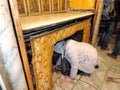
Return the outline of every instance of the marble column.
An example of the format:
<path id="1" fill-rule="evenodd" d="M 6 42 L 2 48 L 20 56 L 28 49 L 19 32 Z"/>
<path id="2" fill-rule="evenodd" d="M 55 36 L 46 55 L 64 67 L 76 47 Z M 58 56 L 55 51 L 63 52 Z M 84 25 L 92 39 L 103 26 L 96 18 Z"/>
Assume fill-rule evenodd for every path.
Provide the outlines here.
<path id="1" fill-rule="evenodd" d="M 6 73 L 7 79 L 8 77 L 8 82 L 9 82 L 12 89 L 13 90 L 28 90 L 27 84 L 26 81 L 25 76 L 22 65 L 21 60 L 19 53 L 17 44 L 16 40 L 13 26 L 8 5 L 8 1 L 6 0 L 0 0 L 0 61 L 3 66 L 4 69 Z M 10 90 L 9 88 L 8 90 Z"/>

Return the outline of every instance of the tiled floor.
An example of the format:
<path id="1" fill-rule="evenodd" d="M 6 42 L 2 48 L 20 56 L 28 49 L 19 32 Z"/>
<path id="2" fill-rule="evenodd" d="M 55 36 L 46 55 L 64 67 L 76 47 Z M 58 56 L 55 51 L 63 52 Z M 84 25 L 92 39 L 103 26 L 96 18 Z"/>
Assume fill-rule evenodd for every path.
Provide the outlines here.
<path id="1" fill-rule="evenodd" d="M 75 80 L 74 80 L 70 82 L 69 83 L 65 82 L 62 81 L 64 77 L 64 76 L 59 73 L 53 73 L 53 90 L 120 90 L 120 56 L 118 56 L 118 58 L 116 60 L 111 58 L 106 55 L 106 53 L 111 52 L 114 45 L 113 43 L 115 42 L 111 42 L 109 45 L 109 51 L 100 50 L 100 48 L 96 46 L 97 50 L 98 50 L 99 58 L 99 68 L 94 71 L 90 77 L 86 76 L 82 76 L 78 75 L 76 76 Z"/>

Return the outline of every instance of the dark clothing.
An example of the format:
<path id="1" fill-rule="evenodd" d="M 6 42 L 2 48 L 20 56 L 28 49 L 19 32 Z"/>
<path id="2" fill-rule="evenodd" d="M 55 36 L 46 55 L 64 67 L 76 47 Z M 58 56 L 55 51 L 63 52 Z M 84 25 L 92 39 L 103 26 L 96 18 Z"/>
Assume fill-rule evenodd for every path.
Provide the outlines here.
<path id="1" fill-rule="evenodd" d="M 106 49 L 108 47 L 108 43 L 111 41 L 112 35 L 114 31 L 115 26 L 115 22 L 113 20 L 112 22 L 108 22 L 108 25 L 107 25 L 105 30 L 103 34 L 101 36 L 99 40 L 98 45 L 100 45 L 102 49 Z"/>
<path id="2" fill-rule="evenodd" d="M 70 73 L 71 65 L 68 61 L 68 60 L 65 59 L 67 58 L 63 58 L 61 61 L 62 69 L 62 74 L 66 76 L 70 76 Z"/>
<path id="3" fill-rule="evenodd" d="M 111 14 L 107 14 L 110 12 L 106 13 L 105 12 L 104 10 L 106 9 L 102 10 L 104 11 L 102 14 L 102 18 L 101 23 L 104 19 L 105 23 L 105 29 L 103 33 L 100 37 L 99 41 L 98 42 L 98 46 L 102 47 L 100 48 L 106 50 L 108 46 L 108 45 L 112 38 L 112 34 L 116 31 L 116 27 L 118 23 L 120 20 L 120 0 L 115 0 L 114 3 L 115 9 L 114 9 L 116 13 L 116 16 L 115 17 L 109 16 Z M 112 53 L 107 53 L 107 55 L 115 59 L 116 59 L 120 51 L 120 34 L 118 38 L 117 38 L 115 46 Z"/>
<path id="4" fill-rule="evenodd" d="M 117 25 L 117 24 L 120 20 L 120 0 L 115 0 L 114 4 L 115 8 L 116 16 L 110 19 L 111 18 L 107 18 L 112 16 L 108 16 L 111 14 L 103 13 L 102 12 L 102 17 L 104 18 L 101 18 L 107 22 L 104 23 L 106 23 L 104 32 L 103 33 L 100 37 L 99 42 L 98 40 L 98 45 L 101 46 L 101 49 L 107 49 L 109 42 L 111 41 L 112 35 L 115 31 L 115 29 Z M 107 5 L 107 2 L 106 3 Z"/>
<path id="5" fill-rule="evenodd" d="M 115 11 L 117 15 L 120 15 L 120 0 L 115 0 L 114 4 L 115 8 Z"/>
<path id="6" fill-rule="evenodd" d="M 113 50 L 112 55 L 117 56 L 119 55 L 120 49 L 120 34 L 117 38 L 117 40 L 115 46 Z"/>
<path id="7" fill-rule="evenodd" d="M 114 30 L 115 24 L 111 19 L 111 15 L 110 15 L 109 11 L 106 10 L 106 8 L 110 7 L 110 0 L 105 0 L 103 12 L 102 10 L 101 26 L 102 28 L 104 25 L 104 29 L 101 30 L 104 30 L 101 36 L 100 37 L 99 42 L 98 40 L 98 45 L 101 46 L 102 49 L 106 49 L 108 45 L 109 41 L 110 43 L 111 37 L 111 36 Z M 103 24 L 103 25 L 102 26 L 102 24 Z"/>

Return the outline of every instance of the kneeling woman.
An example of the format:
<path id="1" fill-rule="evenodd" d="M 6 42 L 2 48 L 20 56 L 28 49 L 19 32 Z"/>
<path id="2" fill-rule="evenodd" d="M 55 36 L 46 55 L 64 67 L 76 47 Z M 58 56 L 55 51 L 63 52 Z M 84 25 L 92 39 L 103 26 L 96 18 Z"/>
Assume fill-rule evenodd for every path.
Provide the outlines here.
<path id="1" fill-rule="evenodd" d="M 68 75 L 66 76 L 65 81 L 71 81 L 69 80 L 74 79 L 78 72 L 78 71 L 82 71 L 88 74 L 94 73 L 93 72 L 95 68 L 98 64 L 98 56 L 96 48 L 95 48 L 91 45 L 87 43 L 82 42 L 78 42 L 74 40 L 70 39 L 70 40 L 58 42 L 55 46 L 54 49 L 55 52 L 61 54 L 61 56 L 58 60 L 58 62 L 62 62 L 60 61 L 65 58 L 70 64 L 71 68 L 70 69 L 70 75 Z"/>

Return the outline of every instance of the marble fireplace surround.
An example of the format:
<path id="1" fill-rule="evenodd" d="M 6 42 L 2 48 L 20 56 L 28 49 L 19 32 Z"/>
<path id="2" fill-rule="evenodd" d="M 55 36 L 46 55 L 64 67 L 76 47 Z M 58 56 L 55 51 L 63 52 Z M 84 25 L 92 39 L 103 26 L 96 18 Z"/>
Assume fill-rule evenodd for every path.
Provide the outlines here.
<path id="1" fill-rule="evenodd" d="M 50 32 L 46 32 L 38 35 L 32 36 L 31 36 L 30 40 L 32 52 L 32 61 L 34 73 L 36 84 L 36 90 L 52 90 L 52 60 L 54 44 L 57 42 L 66 38 L 73 35 L 74 34 L 78 31 L 84 30 L 83 31 L 83 36 L 82 41 L 87 42 L 88 42 L 89 38 L 90 31 L 91 17 L 88 18 L 80 22 L 70 26 L 56 30 Z"/>
<path id="2" fill-rule="evenodd" d="M 31 41 L 33 54 L 33 62 L 36 82 L 36 86 L 37 90 L 51 90 L 52 85 L 51 82 L 52 78 L 51 73 L 51 58 L 53 53 L 52 48 L 53 50 L 54 43 L 67 37 L 73 34 L 81 29 L 82 31 L 83 29 L 83 41 L 88 42 L 89 33 L 90 25 L 91 21 L 90 18 L 89 19 L 85 19 L 85 21 L 82 21 L 80 25 L 80 23 L 76 25 L 81 26 L 79 28 L 79 30 L 75 24 L 74 27 L 70 30 L 63 28 L 65 29 L 59 30 L 57 31 L 55 35 L 55 32 L 50 33 L 52 32 L 41 34 L 40 33 L 39 37 L 31 37 Z M 11 14 L 14 24 L 15 27 L 13 28 L 16 30 L 17 38 L 19 43 L 21 56 L 23 61 L 23 64 L 28 85 L 28 86 L 30 90 L 34 90 L 33 87 L 32 79 L 31 78 L 31 74 L 29 68 L 28 60 L 26 52 L 25 44 L 24 40 L 23 33 L 25 30 L 34 29 L 32 28 L 40 26 L 41 18 L 39 19 L 37 18 L 35 19 L 31 18 L 31 19 L 28 17 L 22 18 L 22 22 L 21 19 L 21 17 L 19 17 L 18 8 L 17 9 L 17 4 L 16 0 L 7 0 L 2 0 L 2 2 L 8 3 L 9 2 L 11 8 Z M 80 18 L 88 16 L 91 17 L 91 16 L 96 14 L 92 10 L 91 14 L 89 11 L 88 14 L 85 10 L 85 12 L 80 12 L 75 14 L 75 16 L 73 12 L 72 11 L 71 15 L 68 13 L 61 17 L 62 18 L 64 17 L 64 20 L 63 19 L 59 19 L 59 21 L 58 20 L 58 19 L 60 15 L 55 16 L 56 20 L 54 19 L 55 23 L 57 21 L 57 22 L 61 22 L 61 20 L 65 21 L 65 20 L 70 19 L 76 18 Z M 50 21 L 51 24 L 51 22 L 50 18 L 47 18 L 47 17 L 42 20 L 47 22 L 45 24 L 45 25 L 49 23 L 48 21 Z M 67 31 L 66 36 L 62 30 Z M 43 42 L 47 43 L 45 42 L 48 41 L 47 44 L 43 44 L 43 47 L 42 44 Z M 44 67 L 46 68 L 45 71 L 40 70 L 42 69 L 44 70 L 44 69 Z M 4 16 L 8 14 L 2 14 Z M 72 29 L 76 27 L 77 30 L 74 29 Z M 51 40 L 52 43 L 50 43 L 50 41 L 48 40 Z M 52 38 L 50 39 L 50 38 L 50 34 Z M 37 54 L 37 51 L 41 51 L 39 52 Z M 45 78 L 44 76 L 49 76 Z M 56 39 L 54 41 L 53 37 L 54 38 Z M 24 83 L 21 85 L 25 85 Z M 0 6 L 3 7 L 3 5 Z M 25 19 L 28 18 L 28 20 Z M 43 21 L 42 24 L 44 24 Z M 51 34 L 54 33 L 54 35 Z M 44 52 L 45 54 L 45 55 L 43 54 Z M 35 27 L 30 27 L 33 26 Z M 45 56 L 46 58 L 43 57 Z M 9 13 L 8 11 L 7 13 Z M 39 16 L 41 17 L 41 15 Z M 7 29 L 6 31 L 8 31 Z M 44 38 L 43 36 L 44 34 Z M 6 12 L 6 9 L 5 10 Z M 53 23 L 54 25 L 54 22 Z M 9 44 L 8 45 L 9 47 Z M 39 44 L 41 45 L 38 45 Z M 38 46 L 40 47 L 37 47 Z"/>

